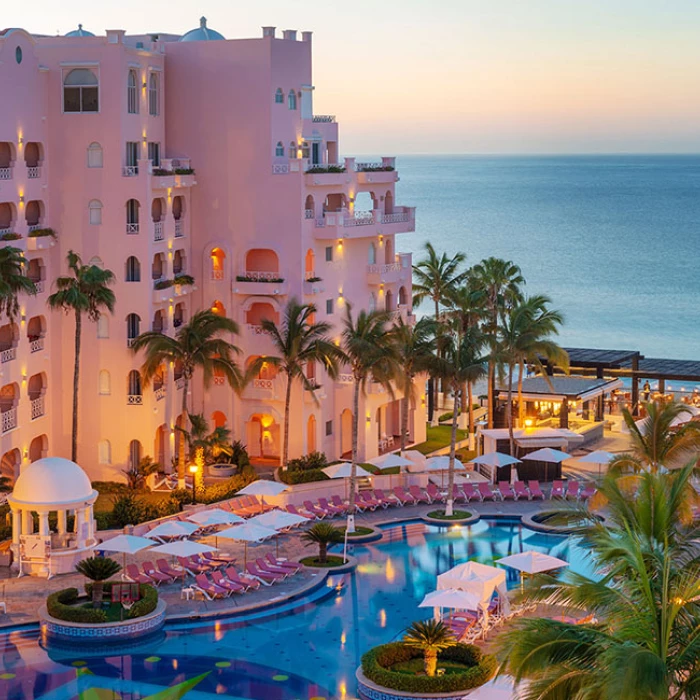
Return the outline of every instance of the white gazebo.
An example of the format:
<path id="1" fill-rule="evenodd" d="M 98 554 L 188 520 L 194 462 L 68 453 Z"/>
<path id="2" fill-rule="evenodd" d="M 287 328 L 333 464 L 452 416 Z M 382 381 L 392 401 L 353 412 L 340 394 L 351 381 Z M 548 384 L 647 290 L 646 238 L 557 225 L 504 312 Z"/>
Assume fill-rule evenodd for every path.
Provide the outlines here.
<path id="1" fill-rule="evenodd" d="M 96 529 L 93 513 L 93 506 L 98 496 L 87 475 L 79 465 L 67 459 L 56 457 L 47 457 L 34 462 L 21 472 L 8 499 L 12 515 L 12 549 L 14 557 L 13 568 L 25 574 L 49 576 L 64 573 L 72 573 L 76 563 L 92 553 L 91 549 L 96 543 Z M 50 513 L 57 513 L 57 530 L 52 533 L 49 526 Z M 69 513 L 75 515 L 75 523 L 72 531 L 68 532 L 67 521 Z M 35 531 L 32 512 L 39 513 L 38 531 Z"/>

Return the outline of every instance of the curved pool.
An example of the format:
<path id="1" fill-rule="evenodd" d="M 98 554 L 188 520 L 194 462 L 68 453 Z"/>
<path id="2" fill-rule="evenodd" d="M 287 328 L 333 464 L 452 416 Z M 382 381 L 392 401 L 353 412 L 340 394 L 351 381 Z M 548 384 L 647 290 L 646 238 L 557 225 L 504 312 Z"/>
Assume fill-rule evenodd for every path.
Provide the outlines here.
<path id="1" fill-rule="evenodd" d="M 45 650 L 40 644 L 37 628 L 13 630 L 0 635 L 0 698 L 74 700 L 174 700 L 180 697 L 196 700 L 221 696 L 243 700 L 345 700 L 356 697 L 354 675 L 362 654 L 371 646 L 396 639 L 413 620 L 431 616 L 433 610 L 416 608 L 423 596 L 435 588 L 437 575 L 468 558 L 488 563 L 508 554 L 533 549 L 568 560 L 573 570 L 590 575 L 585 546 L 571 537 L 538 533 L 521 525 L 519 519 L 483 519 L 472 525 L 441 527 L 414 521 L 384 527 L 382 540 L 353 547 L 359 563 L 355 572 L 331 577 L 304 598 L 249 616 L 167 624 L 164 634 L 134 647 L 110 651 L 87 647 L 80 652 Z M 517 574 L 510 572 L 509 586 L 517 586 Z M 167 696 L 161 694 L 166 687 L 172 688 Z"/>

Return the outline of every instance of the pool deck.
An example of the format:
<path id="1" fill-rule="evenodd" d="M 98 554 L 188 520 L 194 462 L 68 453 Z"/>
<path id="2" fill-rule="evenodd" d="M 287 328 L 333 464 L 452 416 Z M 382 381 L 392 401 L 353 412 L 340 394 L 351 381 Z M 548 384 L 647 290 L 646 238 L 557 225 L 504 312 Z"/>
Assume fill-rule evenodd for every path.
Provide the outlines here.
<path id="1" fill-rule="evenodd" d="M 326 576 L 325 572 L 306 569 L 301 573 L 291 577 L 284 582 L 220 600 L 207 601 L 198 596 L 196 600 L 181 600 L 181 583 L 162 585 L 159 589 L 160 596 L 168 604 L 167 619 L 220 617 L 254 611 L 285 602 L 322 584 Z M 0 569 L 0 601 L 6 601 L 7 614 L 0 614 L 0 628 L 38 623 L 37 612 L 49 593 L 74 586 L 82 592 L 85 578 L 78 574 L 58 576 L 49 580 L 33 577 L 8 577 L 9 569 Z M 551 506 L 551 501 L 533 501 L 472 503 L 457 507 L 488 516 L 520 516 L 534 514 Z M 356 514 L 356 524 L 368 526 L 389 522 L 399 522 L 420 517 L 439 506 L 433 505 L 418 505 Z M 313 553 L 315 549 L 305 547 L 297 533 L 278 536 L 279 556 L 293 560 Z M 223 539 L 218 542 L 221 550 L 236 557 L 239 571 L 244 559 L 244 545 Z M 269 552 L 276 554 L 276 543 L 267 543 L 248 547 L 248 561 L 264 556 Z M 154 559 L 145 552 L 127 557 L 129 562 L 141 562 Z M 213 536 L 201 540 L 213 544 Z M 341 525 L 344 520 L 337 518 L 333 522 Z M 121 562 L 121 554 L 114 557 Z M 188 577 L 187 582 L 194 580 Z"/>

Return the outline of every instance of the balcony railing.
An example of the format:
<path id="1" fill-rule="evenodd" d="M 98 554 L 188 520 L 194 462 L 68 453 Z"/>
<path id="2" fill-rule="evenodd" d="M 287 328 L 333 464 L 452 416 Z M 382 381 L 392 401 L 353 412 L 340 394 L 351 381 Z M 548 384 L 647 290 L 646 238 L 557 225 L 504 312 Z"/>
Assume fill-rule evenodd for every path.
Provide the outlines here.
<path id="1" fill-rule="evenodd" d="M 39 396 L 38 398 L 31 400 L 31 419 L 33 420 L 40 417 L 44 415 L 45 411 L 45 405 L 44 396 Z"/>
<path id="2" fill-rule="evenodd" d="M 211 273 L 211 280 L 214 281 L 222 281 L 224 278 L 224 271 L 222 270 L 212 270 Z"/>
<path id="3" fill-rule="evenodd" d="M 12 347 L 5 350 L 0 351 L 0 363 L 5 363 L 16 359 L 16 355 L 17 351 L 16 347 Z"/>
<path id="4" fill-rule="evenodd" d="M 45 289 L 45 287 L 44 280 L 33 280 L 35 287 L 37 293 L 43 293 Z"/>
<path id="5" fill-rule="evenodd" d="M 134 177 L 138 175 L 138 166 L 123 166 L 122 171 L 122 177 Z"/>
<path id="6" fill-rule="evenodd" d="M 175 219 L 175 238 L 179 238 L 184 237 L 184 222 L 180 219 Z"/>
<path id="7" fill-rule="evenodd" d="M 331 172 L 335 172 L 337 175 L 346 172 L 346 168 L 345 163 L 316 163 L 306 162 L 304 166 L 304 171 L 307 172 L 314 169 L 319 169 L 323 172 L 321 174 Z"/>
<path id="8" fill-rule="evenodd" d="M 132 338 L 127 338 L 127 347 L 130 348 L 132 347 L 136 340 L 136 337 Z"/>
<path id="9" fill-rule="evenodd" d="M 32 232 L 43 228 L 43 225 L 40 223 L 36 223 L 34 224 L 30 224 L 28 227 L 28 232 Z"/>
<path id="10" fill-rule="evenodd" d="M 381 265 L 379 264 L 371 264 L 367 266 L 368 273 L 373 273 L 384 274 L 392 272 L 397 272 L 401 270 L 402 266 L 400 262 L 396 262 L 394 263 Z"/>
<path id="11" fill-rule="evenodd" d="M 165 398 L 167 391 L 166 393 L 166 388 L 167 387 L 163 386 L 154 390 L 154 393 L 156 401 L 160 401 Z"/>
<path id="12" fill-rule="evenodd" d="M 274 386 L 274 379 L 253 379 L 253 387 L 257 389 L 272 390 Z"/>
<path id="13" fill-rule="evenodd" d="M 3 227 L 5 228 L 0 228 L 0 237 L 9 234 L 13 233 L 13 228 L 11 227 Z"/>
<path id="14" fill-rule="evenodd" d="M 175 384 L 176 390 L 180 390 L 184 389 L 185 381 L 184 377 L 180 377 L 175 379 Z"/>
<path id="15" fill-rule="evenodd" d="M 251 271 L 245 270 L 244 276 L 250 281 L 265 282 L 274 280 L 279 281 L 280 277 L 280 273 L 277 271 Z"/>
<path id="16" fill-rule="evenodd" d="M 379 219 L 379 223 L 388 224 L 395 223 L 399 223 L 411 221 L 411 212 L 397 212 L 399 213 L 385 214 L 380 215 Z"/>
<path id="17" fill-rule="evenodd" d="M 12 179 L 12 168 L 10 167 L 2 167 L 4 168 L 0 168 L 0 180 L 8 180 Z"/>
<path id="18" fill-rule="evenodd" d="M 247 328 L 250 333 L 254 335 L 266 335 L 267 333 L 261 325 L 251 324 L 247 324 Z"/>
<path id="19" fill-rule="evenodd" d="M 27 175 L 28 179 L 37 179 L 41 177 L 41 166 L 32 166 L 27 168 Z"/>
<path id="20" fill-rule="evenodd" d="M 44 350 L 44 338 L 39 338 L 30 342 L 30 353 L 35 353 Z"/>
<path id="21" fill-rule="evenodd" d="M 5 433 L 17 427 L 17 407 L 13 407 L 1 413 L 1 423 L 2 433 Z"/>
<path id="22" fill-rule="evenodd" d="M 305 212 L 305 218 L 308 219 L 314 219 L 315 215 L 315 213 L 313 209 L 306 209 Z"/>
<path id="23" fill-rule="evenodd" d="M 337 375 L 337 382 L 344 384 L 349 384 L 353 383 L 354 379 L 352 373 L 341 373 Z"/>
<path id="24" fill-rule="evenodd" d="M 130 405 L 142 405 L 143 401 L 143 396 L 139 394 L 135 395 L 129 394 L 127 398 L 127 404 Z"/>
<path id="25" fill-rule="evenodd" d="M 139 224 L 137 223 L 127 223 L 126 226 L 126 233 L 129 234 L 138 234 L 139 232 Z"/>
<path id="26" fill-rule="evenodd" d="M 164 237 L 164 221 L 154 221 L 154 241 L 162 241 Z"/>
<path id="27" fill-rule="evenodd" d="M 335 123 L 336 119 L 335 115 L 314 115 L 311 122 L 318 123 Z"/>

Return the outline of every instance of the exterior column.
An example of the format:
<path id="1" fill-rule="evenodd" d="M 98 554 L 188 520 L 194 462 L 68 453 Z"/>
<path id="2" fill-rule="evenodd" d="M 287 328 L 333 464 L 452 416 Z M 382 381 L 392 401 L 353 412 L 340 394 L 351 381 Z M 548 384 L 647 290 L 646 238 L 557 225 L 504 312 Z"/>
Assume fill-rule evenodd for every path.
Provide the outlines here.
<path id="1" fill-rule="evenodd" d="M 31 511 L 23 509 L 21 512 L 22 523 L 21 532 L 24 535 L 29 535 L 33 534 L 34 530 L 33 525 L 33 520 L 31 516 Z"/>
<path id="2" fill-rule="evenodd" d="M 64 509 L 57 511 L 58 519 L 57 530 L 59 535 L 65 535 L 67 531 L 67 511 Z"/>
<path id="3" fill-rule="evenodd" d="M 46 536 L 50 535 L 49 522 L 49 511 L 44 511 L 39 513 L 39 535 Z"/>
<path id="4" fill-rule="evenodd" d="M 22 512 L 21 510 L 12 508 L 12 545 L 19 545 L 20 540 L 20 536 L 22 533 L 22 520 L 21 516 Z"/>
<path id="5" fill-rule="evenodd" d="M 93 505 L 88 505 L 85 509 L 86 523 L 87 521 L 88 526 L 87 530 L 88 534 L 87 536 L 89 541 L 95 541 L 95 526 L 93 512 Z"/>
<path id="6" fill-rule="evenodd" d="M 560 428 L 567 429 L 569 425 L 568 418 L 569 405 L 568 404 L 568 398 L 565 396 L 561 403 L 560 414 Z"/>
<path id="7" fill-rule="evenodd" d="M 77 548 L 83 548 L 85 545 L 85 540 L 83 536 L 83 527 L 82 527 L 84 520 L 84 508 L 75 508 L 75 522 L 76 544 Z"/>

